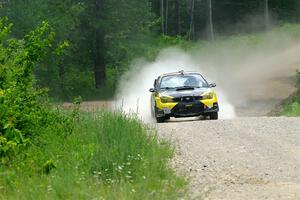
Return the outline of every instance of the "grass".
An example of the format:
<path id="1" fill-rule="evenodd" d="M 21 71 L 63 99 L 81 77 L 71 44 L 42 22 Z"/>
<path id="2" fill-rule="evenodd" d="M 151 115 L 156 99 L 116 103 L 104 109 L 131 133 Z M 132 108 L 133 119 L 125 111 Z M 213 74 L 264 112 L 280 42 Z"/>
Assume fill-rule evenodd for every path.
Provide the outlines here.
<path id="1" fill-rule="evenodd" d="M 280 113 L 280 115 L 289 116 L 293 117 L 294 116 L 300 116 L 300 71 L 298 70 L 297 69 L 296 78 L 296 85 L 295 85 L 297 89 L 296 93 L 291 97 L 284 102 L 283 105 L 282 109 Z"/>
<path id="2" fill-rule="evenodd" d="M 284 104 L 281 112 L 280 115 L 292 117 L 300 116 L 300 92 L 297 92 L 292 98 L 285 103 Z"/>
<path id="3" fill-rule="evenodd" d="M 101 111 L 92 113 L 81 113 L 75 124 L 73 133 L 65 133 L 64 127 L 54 127 L 50 125 L 41 130 L 40 136 L 33 141 L 33 145 L 19 153 L 9 164 L 0 166 L 0 199 L 123 199 L 178 199 L 184 196 L 186 181 L 182 178 L 176 176 L 173 170 L 169 169 L 168 162 L 173 155 L 173 149 L 167 142 L 158 140 L 157 136 L 137 119 L 117 113 Z"/>

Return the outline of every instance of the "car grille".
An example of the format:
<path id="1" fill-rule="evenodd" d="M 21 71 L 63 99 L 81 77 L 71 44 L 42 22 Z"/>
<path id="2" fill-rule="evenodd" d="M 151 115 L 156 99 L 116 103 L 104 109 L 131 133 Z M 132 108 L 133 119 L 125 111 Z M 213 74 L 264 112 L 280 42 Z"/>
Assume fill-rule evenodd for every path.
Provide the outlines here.
<path id="1" fill-rule="evenodd" d="M 174 116 L 182 116 L 187 115 L 185 116 L 192 115 L 198 115 L 202 113 L 203 113 L 204 109 L 204 104 L 200 103 L 202 102 L 195 103 L 197 102 L 190 103 L 193 105 L 191 106 L 185 106 L 189 103 L 181 102 L 175 106 L 172 110 Z"/>
<path id="2" fill-rule="evenodd" d="M 202 96 L 185 96 L 183 97 L 178 97 L 173 99 L 174 102 L 194 102 L 195 100 L 197 101 L 202 99 Z"/>

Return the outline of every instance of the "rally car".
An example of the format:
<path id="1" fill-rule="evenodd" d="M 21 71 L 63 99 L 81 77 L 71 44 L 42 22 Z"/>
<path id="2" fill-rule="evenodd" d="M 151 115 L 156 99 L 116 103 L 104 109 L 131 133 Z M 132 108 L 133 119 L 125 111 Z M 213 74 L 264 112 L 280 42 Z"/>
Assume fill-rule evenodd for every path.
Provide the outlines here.
<path id="1" fill-rule="evenodd" d="M 152 116 L 160 123 L 173 117 L 177 118 L 180 117 L 188 117 L 203 116 L 212 120 L 217 120 L 219 108 L 216 93 L 212 88 L 217 86 L 213 83 L 209 84 L 203 77 L 200 73 L 194 72 L 187 72 L 181 71 L 179 72 L 169 73 L 160 75 L 154 82 L 154 87 L 149 90 L 152 94 L 151 95 L 151 104 Z"/>

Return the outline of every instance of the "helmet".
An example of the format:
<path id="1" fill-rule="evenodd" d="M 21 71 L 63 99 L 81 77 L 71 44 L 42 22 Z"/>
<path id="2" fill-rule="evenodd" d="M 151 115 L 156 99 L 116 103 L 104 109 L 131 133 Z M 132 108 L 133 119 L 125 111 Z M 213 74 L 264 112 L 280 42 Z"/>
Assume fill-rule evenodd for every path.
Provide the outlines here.
<path id="1" fill-rule="evenodd" d="M 197 78 L 193 76 L 189 76 L 185 82 L 184 83 L 185 86 L 190 86 L 194 87 L 199 85 L 199 82 Z"/>

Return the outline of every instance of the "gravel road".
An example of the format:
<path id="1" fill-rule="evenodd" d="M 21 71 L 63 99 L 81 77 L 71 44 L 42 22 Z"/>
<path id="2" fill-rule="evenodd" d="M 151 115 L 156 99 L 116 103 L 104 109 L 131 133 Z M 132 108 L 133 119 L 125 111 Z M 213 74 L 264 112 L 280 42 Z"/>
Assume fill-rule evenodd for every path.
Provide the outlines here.
<path id="1" fill-rule="evenodd" d="M 228 120 L 209 121 L 207 120 L 180 120 L 180 123 L 176 120 L 161 124 L 156 124 L 159 136 L 171 140 L 176 147 L 176 155 L 171 164 L 180 172 L 186 175 L 191 180 L 190 191 L 191 198 L 198 199 L 226 199 L 230 200 L 267 199 L 300 199 L 300 118 L 272 117 L 245 117 Z"/>

